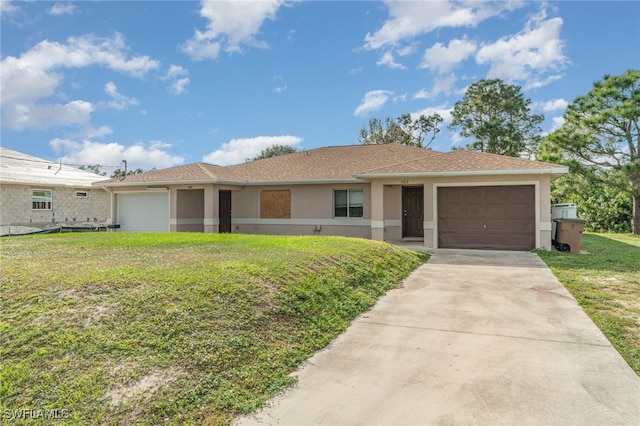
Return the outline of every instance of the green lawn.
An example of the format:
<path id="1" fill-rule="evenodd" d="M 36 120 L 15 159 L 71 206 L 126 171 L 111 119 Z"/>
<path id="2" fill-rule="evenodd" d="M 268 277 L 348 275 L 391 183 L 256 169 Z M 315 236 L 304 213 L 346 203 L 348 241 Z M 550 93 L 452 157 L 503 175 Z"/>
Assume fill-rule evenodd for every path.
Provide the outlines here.
<path id="1" fill-rule="evenodd" d="M 629 234 L 600 234 L 584 233 L 582 240 L 582 249 L 590 254 L 574 254 L 554 252 L 538 252 L 540 256 L 549 266 L 555 275 L 572 294 L 587 313 L 639 376 L 640 374 L 640 237 Z"/>
<path id="2" fill-rule="evenodd" d="M 396 285 L 428 257 L 377 242 L 333 237 L 277 237 L 207 234 L 168 234 L 91 233 L 13 237 L 0 239 L 2 274 L 0 402 L 2 410 L 59 410 L 58 414 L 67 417 L 67 424 L 227 424 L 238 414 L 250 412 L 294 381 L 289 375 L 299 364 L 342 332 L 353 318 L 373 305 L 377 298 Z M 42 417 L 29 424 L 51 424 Z"/>

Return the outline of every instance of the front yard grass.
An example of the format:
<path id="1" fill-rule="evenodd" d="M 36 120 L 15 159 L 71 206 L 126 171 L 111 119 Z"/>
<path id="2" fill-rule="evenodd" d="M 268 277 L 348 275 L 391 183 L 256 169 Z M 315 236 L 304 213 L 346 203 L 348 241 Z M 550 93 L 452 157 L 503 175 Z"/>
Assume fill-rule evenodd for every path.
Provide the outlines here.
<path id="1" fill-rule="evenodd" d="M 640 376 L 640 237 L 629 234 L 599 234 L 585 233 L 582 238 L 582 249 L 590 254 L 574 254 L 555 252 L 539 252 L 540 257 L 545 261 L 555 275 L 577 300 L 580 305 L 602 331 L 635 372 Z"/>
<path id="2" fill-rule="evenodd" d="M 21 409 L 36 417 L 30 424 L 51 424 L 46 416 L 53 413 L 66 418 L 65 424 L 228 424 L 235 416 L 252 411 L 293 382 L 289 372 L 344 330 L 354 317 L 371 307 L 379 296 L 397 285 L 428 256 L 372 241 L 332 237 L 298 237 L 168 233 L 160 234 L 93 233 L 16 237 L 1 239 L 1 338 L 0 401 L 5 423 L 13 423 L 7 416 Z"/>

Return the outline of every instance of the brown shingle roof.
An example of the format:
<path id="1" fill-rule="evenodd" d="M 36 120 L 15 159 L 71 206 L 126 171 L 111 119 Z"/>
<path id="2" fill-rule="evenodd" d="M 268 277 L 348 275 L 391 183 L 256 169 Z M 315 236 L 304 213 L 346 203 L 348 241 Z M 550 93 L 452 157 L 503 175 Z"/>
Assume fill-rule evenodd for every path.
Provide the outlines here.
<path id="1" fill-rule="evenodd" d="M 392 164 L 418 160 L 425 160 L 439 152 L 407 146 L 391 144 L 389 145 L 362 145 L 327 147 L 259 160 L 228 167 L 235 173 L 242 174 L 247 181 L 258 182 L 342 180 L 352 180 L 354 174 Z"/>
<path id="2" fill-rule="evenodd" d="M 268 158 L 227 167 L 201 163 L 196 163 L 127 176 L 124 180 L 114 179 L 100 183 L 101 185 L 116 186 L 143 184 L 199 183 L 214 183 L 218 182 L 244 184 L 339 181 L 350 181 L 384 175 L 431 175 L 457 173 L 528 172 L 564 173 L 562 167 L 557 165 L 498 155 L 461 150 L 446 153 L 408 146 L 391 144 L 389 145 L 359 145 L 328 147 Z"/>
<path id="3" fill-rule="evenodd" d="M 101 182 L 102 184 L 119 183 L 149 183 L 172 182 L 176 181 L 185 182 L 228 181 L 243 180 L 226 167 L 202 163 L 193 163 L 159 170 L 154 170 L 139 174 L 129 175 L 124 179 L 115 178 L 105 182 Z"/>
<path id="4" fill-rule="evenodd" d="M 535 161 L 501 155 L 462 150 L 456 150 L 445 153 L 441 153 L 430 157 L 397 164 L 388 165 L 356 174 L 359 177 L 374 176 L 386 174 L 429 174 L 463 172 L 496 172 L 501 171 L 508 172 L 525 171 L 546 171 L 553 170 L 557 172 L 564 167 L 555 164 Z"/>

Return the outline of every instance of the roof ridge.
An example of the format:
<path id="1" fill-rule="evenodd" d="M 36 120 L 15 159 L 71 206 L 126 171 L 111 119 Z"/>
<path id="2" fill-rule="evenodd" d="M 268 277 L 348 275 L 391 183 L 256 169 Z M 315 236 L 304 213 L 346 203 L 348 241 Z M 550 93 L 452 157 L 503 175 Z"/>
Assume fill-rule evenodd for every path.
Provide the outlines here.
<path id="1" fill-rule="evenodd" d="M 219 177 L 211 172 L 209 169 L 210 166 L 219 167 L 225 168 L 225 166 L 221 166 L 200 162 L 194 163 L 211 178 L 214 179 Z"/>
<path id="2" fill-rule="evenodd" d="M 408 164 L 413 162 L 425 160 L 425 158 L 430 158 L 442 155 L 448 153 L 446 152 L 437 151 L 426 148 L 421 148 L 427 151 L 432 151 L 433 155 L 426 157 L 416 158 L 409 160 L 393 163 L 380 167 L 378 167 L 364 171 L 361 171 L 353 174 L 365 174 L 369 172 L 383 168 Z M 392 145 L 390 144 L 376 144 L 379 145 Z M 407 146 L 406 144 L 401 146 Z M 399 144 L 393 144 L 396 145 L 401 145 Z"/>

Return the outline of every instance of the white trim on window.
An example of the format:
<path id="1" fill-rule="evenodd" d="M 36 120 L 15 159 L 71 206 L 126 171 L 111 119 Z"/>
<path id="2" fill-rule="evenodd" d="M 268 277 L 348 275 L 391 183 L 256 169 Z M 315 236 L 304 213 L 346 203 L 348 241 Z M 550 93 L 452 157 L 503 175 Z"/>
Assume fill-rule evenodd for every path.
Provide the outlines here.
<path id="1" fill-rule="evenodd" d="M 343 219 L 347 218 L 362 219 L 364 216 L 364 189 L 333 189 L 333 217 L 337 219 Z M 337 199 L 338 193 L 344 193 L 344 200 L 338 206 Z M 360 209 L 360 214 L 355 216 L 352 212 L 352 209 Z M 339 208 L 345 210 L 343 215 L 337 215 L 337 209 Z M 360 202 L 355 201 L 352 199 L 356 199 L 360 198 Z"/>
<path id="2" fill-rule="evenodd" d="M 53 189 L 43 189 L 33 188 L 32 191 L 32 210 L 52 210 Z"/>

